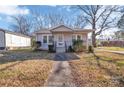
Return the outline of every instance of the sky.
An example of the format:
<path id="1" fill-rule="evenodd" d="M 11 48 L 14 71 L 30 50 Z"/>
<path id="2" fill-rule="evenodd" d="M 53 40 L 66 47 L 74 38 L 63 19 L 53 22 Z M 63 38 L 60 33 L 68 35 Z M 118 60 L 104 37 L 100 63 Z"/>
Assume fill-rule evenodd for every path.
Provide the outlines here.
<path id="1" fill-rule="evenodd" d="M 70 18 L 70 15 L 73 16 L 72 14 L 74 14 L 73 12 L 75 11 L 71 11 L 70 7 L 68 6 L 62 6 L 48 5 L 50 6 L 44 5 L 41 6 L 35 5 L 30 6 L 32 5 L 28 6 L 0 6 L 0 28 L 6 29 L 10 29 L 10 25 L 13 21 L 11 17 L 12 16 L 21 15 L 19 14 L 24 15 L 28 15 L 30 16 L 32 11 L 36 9 L 38 10 L 39 8 L 41 12 L 44 16 L 44 14 L 52 13 L 56 12 L 55 13 L 57 12 L 64 15 L 65 16 L 69 16 Z"/>
<path id="2" fill-rule="evenodd" d="M 4 5 L 0 5 L 0 28 L 7 29 L 7 30 L 11 30 L 11 29 L 10 25 L 14 22 L 13 21 L 11 17 L 12 16 L 21 15 L 25 15 L 30 16 L 32 11 L 36 9 L 37 10 L 39 9 L 41 13 L 41 14 L 45 15 L 43 14 L 55 13 L 59 13 L 65 16 L 66 17 L 72 18 L 70 17 L 75 16 L 81 12 L 77 12 L 77 10 L 75 10 L 66 5 L 67 6 L 62 6 L 58 5 L 60 6 L 52 5 L 27 5 L 29 6 L 24 5 L 20 6 L 16 5 L 12 6 L 8 5 L 10 6 Z M 104 34 L 110 35 L 108 34 L 114 33 L 112 32 L 118 29 L 113 28 L 115 29 L 112 29 L 109 31 L 104 32 Z M 112 16 L 119 16 L 119 14 L 115 15 Z M 89 28 L 91 27 L 87 26 L 88 29 L 91 29 Z"/>

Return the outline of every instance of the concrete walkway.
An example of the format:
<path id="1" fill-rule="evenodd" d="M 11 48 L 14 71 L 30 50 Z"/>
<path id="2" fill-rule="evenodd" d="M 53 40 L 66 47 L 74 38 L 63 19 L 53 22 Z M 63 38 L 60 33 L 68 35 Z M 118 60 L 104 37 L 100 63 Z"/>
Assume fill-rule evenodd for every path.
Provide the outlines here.
<path id="1" fill-rule="evenodd" d="M 64 61 L 68 59 L 67 58 L 63 52 L 62 54 L 58 54 L 55 56 L 55 60 L 59 60 L 61 61 L 56 61 L 56 63 L 54 65 L 50 75 L 49 76 L 49 77 L 45 84 L 46 88 L 47 86 L 50 87 L 74 87 L 75 85 L 73 82 L 73 78 L 71 74 L 71 71 L 68 61 Z"/>

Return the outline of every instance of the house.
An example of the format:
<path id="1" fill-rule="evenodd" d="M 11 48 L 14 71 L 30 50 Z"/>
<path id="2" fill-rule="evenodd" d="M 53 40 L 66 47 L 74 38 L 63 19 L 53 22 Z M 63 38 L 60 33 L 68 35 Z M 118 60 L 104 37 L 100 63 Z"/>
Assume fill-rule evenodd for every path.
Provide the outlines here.
<path id="1" fill-rule="evenodd" d="M 1 29 L 0 30 L 0 50 L 3 49 L 10 49 L 15 48 L 30 47 L 31 45 L 31 37 L 20 33 L 9 31 Z"/>
<path id="2" fill-rule="evenodd" d="M 115 32 L 115 34 L 116 38 L 114 39 L 119 40 L 124 40 L 124 31 L 119 31 Z"/>
<path id="3" fill-rule="evenodd" d="M 41 46 L 40 48 L 44 50 L 48 50 L 48 45 L 53 44 L 55 45 L 56 52 L 65 52 L 66 50 L 66 48 L 67 50 L 70 45 L 71 47 L 73 42 L 72 41 L 73 39 L 77 40 L 78 39 L 83 40 L 83 44 L 82 42 L 83 45 L 88 47 L 88 33 L 92 32 L 94 30 L 92 29 L 75 29 L 68 27 L 64 25 L 60 25 L 49 29 L 43 29 L 39 31 L 36 31 L 35 33 L 36 41 L 40 41 L 41 42 Z"/>

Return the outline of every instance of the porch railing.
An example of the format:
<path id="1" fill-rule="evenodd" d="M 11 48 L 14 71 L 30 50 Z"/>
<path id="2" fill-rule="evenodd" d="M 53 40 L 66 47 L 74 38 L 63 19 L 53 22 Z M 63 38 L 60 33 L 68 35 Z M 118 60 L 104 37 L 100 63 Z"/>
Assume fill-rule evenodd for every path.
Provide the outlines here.
<path id="1" fill-rule="evenodd" d="M 67 53 L 68 48 L 65 40 L 64 44 L 65 42 L 65 50 Z"/>

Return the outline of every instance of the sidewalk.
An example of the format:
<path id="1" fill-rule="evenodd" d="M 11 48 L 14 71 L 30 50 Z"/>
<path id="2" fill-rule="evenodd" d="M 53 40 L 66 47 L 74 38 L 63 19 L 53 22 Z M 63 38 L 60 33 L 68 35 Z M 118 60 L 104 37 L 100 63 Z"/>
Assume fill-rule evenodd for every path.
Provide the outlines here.
<path id="1" fill-rule="evenodd" d="M 68 62 L 69 58 L 69 56 L 68 56 L 64 53 L 60 53 L 56 54 L 56 55 L 54 59 L 56 62 L 54 65 L 50 74 L 47 81 L 46 82 L 44 86 L 49 87 L 74 87 L 75 85 L 73 82 L 73 75 L 72 77 L 70 66 Z"/>
<path id="2" fill-rule="evenodd" d="M 52 71 L 48 79 L 45 84 L 45 87 L 75 87 L 75 84 L 73 82 L 73 76 L 72 78 L 70 67 L 67 61 L 59 61 L 58 63 L 57 61 L 53 67 Z"/>

